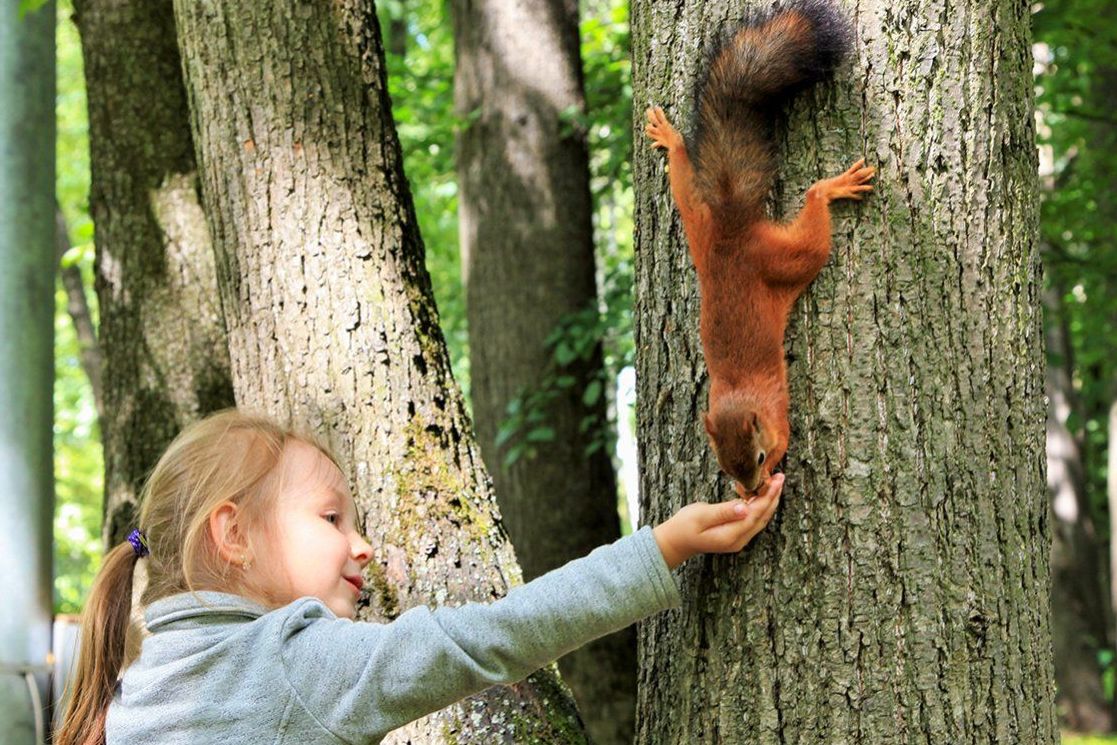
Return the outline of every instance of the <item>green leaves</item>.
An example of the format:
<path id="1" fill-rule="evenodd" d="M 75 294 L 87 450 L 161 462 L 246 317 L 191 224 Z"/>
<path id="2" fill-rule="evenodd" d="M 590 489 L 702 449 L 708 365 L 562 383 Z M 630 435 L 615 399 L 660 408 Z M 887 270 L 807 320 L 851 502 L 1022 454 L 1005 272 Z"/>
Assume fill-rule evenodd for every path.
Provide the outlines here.
<path id="1" fill-rule="evenodd" d="M 601 395 L 603 386 L 601 380 L 592 380 L 586 388 L 583 394 L 583 404 L 590 407 L 597 403 Z"/>
<path id="2" fill-rule="evenodd" d="M 22 18 L 29 13 L 35 12 L 46 4 L 49 0 L 19 0 L 19 17 Z"/>
<path id="3" fill-rule="evenodd" d="M 1041 247 L 1046 285 L 1057 300 L 1045 316 L 1049 328 L 1055 323 L 1065 331 L 1069 354 L 1049 354 L 1048 365 L 1066 366 L 1077 399 L 1068 426 L 1080 442 L 1086 474 L 1086 489 L 1096 524 L 1107 534 L 1106 463 L 1108 409 L 1117 395 L 1117 360 L 1111 352 L 1117 347 L 1117 211 L 1110 196 L 1117 187 L 1117 119 L 1111 102 L 1117 98 L 1117 30 L 1108 0 L 1053 0 L 1042 4 L 1034 15 L 1038 133 L 1041 155 Z M 1098 24 L 1086 19 L 1107 19 Z"/>

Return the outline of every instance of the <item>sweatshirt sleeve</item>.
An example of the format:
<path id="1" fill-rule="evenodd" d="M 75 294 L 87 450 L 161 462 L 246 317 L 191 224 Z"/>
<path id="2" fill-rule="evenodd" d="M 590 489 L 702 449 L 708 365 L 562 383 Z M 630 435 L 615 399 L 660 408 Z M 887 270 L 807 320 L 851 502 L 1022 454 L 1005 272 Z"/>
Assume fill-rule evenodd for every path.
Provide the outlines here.
<path id="1" fill-rule="evenodd" d="M 380 735 L 495 684 L 513 683 L 560 656 L 592 640 L 625 627 L 653 613 L 680 604 L 679 591 L 648 526 L 510 591 L 506 597 L 489 604 L 472 603 L 433 610 L 422 606 L 408 610 L 391 623 L 379 624 L 338 619 L 318 601 L 308 598 L 294 604 L 279 633 L 284 674 L 297 699 L 318 724 L 346 742 L 357 742 Z"/>

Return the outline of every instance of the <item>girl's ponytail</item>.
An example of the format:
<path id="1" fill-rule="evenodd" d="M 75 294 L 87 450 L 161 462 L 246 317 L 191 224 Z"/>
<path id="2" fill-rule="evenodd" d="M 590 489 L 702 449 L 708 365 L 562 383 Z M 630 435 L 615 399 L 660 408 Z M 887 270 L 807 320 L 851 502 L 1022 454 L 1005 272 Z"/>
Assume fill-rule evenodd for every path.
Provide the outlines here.
<path id="1" fill-rule="evenodd" d="M 123 542 L 107 554 L 93 584 L 82 614 L 80 651 L 75 675 L 71 684 L 69 702 L 62 725 L 54 739 L 55 745 L 102 745 L 105 741 L 105 720 L 124 658 L 126 633 L 130 621 L 133 572 L 139 552 L 129 542 Z"/>

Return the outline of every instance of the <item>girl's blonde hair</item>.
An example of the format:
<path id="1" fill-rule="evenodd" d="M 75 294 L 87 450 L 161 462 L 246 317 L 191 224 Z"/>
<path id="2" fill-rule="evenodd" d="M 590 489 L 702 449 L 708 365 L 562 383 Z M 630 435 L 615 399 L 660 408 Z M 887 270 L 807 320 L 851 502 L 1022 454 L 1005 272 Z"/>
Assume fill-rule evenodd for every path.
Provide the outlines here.
<path id="1" fill-rule="evenodd" d="M 265 417 L 227 408 L 186 427 L 160 457 L 140 493 L 139 527 L 146 535 L 150 553 L 146 558 L 147 582 L 141 598 L 142 605 L 173 594 L 209 589 L 236 592 L 271 607 L 277 602 L 262 589 L 243 581 L 238 568 L 221 557 L 208 528 L 209 515 L 226 500 L 237 505 L 237 524 L 246 540 L 266 533 L 281 484 L 280 458 L 285 446 L 293 440 L 313 445 L 337 465 L 330 451 L 312 435 L 286 428 Z M 131 613 L 132 577 L 138 555 L 127 540 L 109 550 L 96 577 L 82 615 L 81 644 L 65 719 L 54 739 L 55 745 L 101 745 L 105 741 L 104 724 L 124 658 L 126 634 Z"/>

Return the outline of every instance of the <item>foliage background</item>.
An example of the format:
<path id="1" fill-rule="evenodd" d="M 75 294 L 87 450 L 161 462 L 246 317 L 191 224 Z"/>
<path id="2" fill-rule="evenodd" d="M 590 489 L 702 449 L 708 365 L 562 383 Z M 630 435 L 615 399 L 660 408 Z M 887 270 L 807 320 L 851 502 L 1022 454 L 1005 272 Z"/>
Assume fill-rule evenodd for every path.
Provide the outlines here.
<path id="1" fill-rule="evenodd" d="M 1071 360 L 1051 355 L 1048 364 L 1068 364 L 1079 403 L 1068 424 L 1084 446 L 1083 457 L 1094 520 L 1108 541 L 1108 511 L 1106 500 L 1108 410 L 1117 398 L 1117 241 L 1114 237 L 1117 218 L 1114 190 L 1117 185 L 1117 8 L 1108 0 L 1054 0 L 1041 5 L 1034 17 L 1037 66 L 1037 103 L 1040 143 L 1052 161 L 1053 172 L 1045 175 L 1042 197 L 1041 244 L 1047 285 L 1057 292 L 1071 350 Z M 1059 322 L 1049 314 L 1048 322 Z"/>
<path id="2" fill-rule="evenodd" d="M 55 516 L 55 610 L 59 613 L 79 613 L 104 551 L 100 538 L 103 480 L 103 464 L 96 408 L 88 380 L 81 367 L 78 341 L 67 310 L 67 298 L 60 281 L 56 281 L 54 423 L 56 511 Z M 88 125 L 80 42 L 76 26 L 70 21 L 73 11 L 71 0 L 58 0 L 57 37 L 57 200 L 66 219 L 71 248 L 61 262 L 80 266 L 87 288 L 93 287 L 93 224 L 88 212 L 89 172 Z M 95 296 L 88 290 L 91 309 L 96 314 Z"/>

